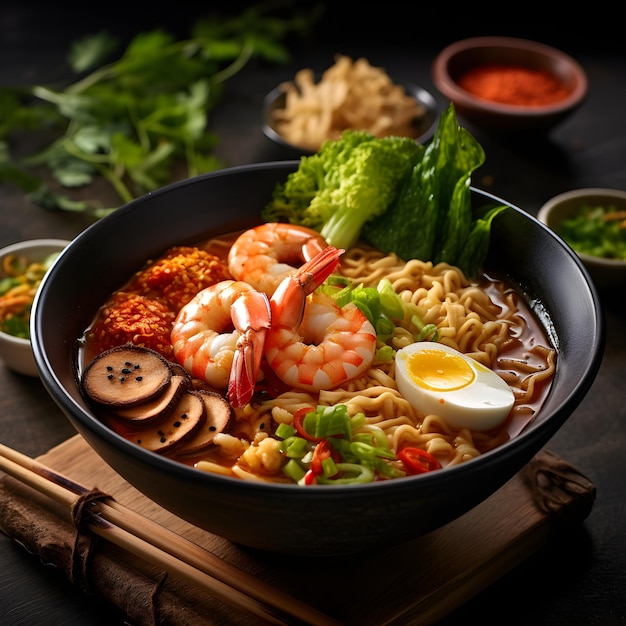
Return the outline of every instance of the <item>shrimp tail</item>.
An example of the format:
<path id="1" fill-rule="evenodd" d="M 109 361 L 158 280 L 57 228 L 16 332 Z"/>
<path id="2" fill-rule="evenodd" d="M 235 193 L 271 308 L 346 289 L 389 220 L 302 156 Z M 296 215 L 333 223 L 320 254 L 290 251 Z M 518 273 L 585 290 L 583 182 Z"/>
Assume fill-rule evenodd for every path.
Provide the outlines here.
<path id="1" fill-rule="evenodd" d="M 236 408 L 244 406 L 250 402 L 254 391 L 260 369 L 264 348 L 266 334 L 271 324 L 269 300 L 265 294 L 257 291 L 244 292 L 232 305 L 231 316 L 234 326 L 241 334 L 237 342 L 228 382 L 227 396 L 232 405 Z"/>
<path id="2" fill-rule="evenodd" d="M 306 301 L 306 297 L 314 291 L 331 275 L 338 265 L 340 256 L 346 251 L 332 246 L 328 246 L 304 264 L 291 276 L 285 278 L 277 288 L 270 301 L 273 319 L 278 320 L 280 326 L 294 328 L 299 326 L 303 318 Z"/>
<path id="3" fill-rule="evenodd" d="M 338 265 L 340 256 L 346 251 L 332 246 L 328 246 L 300 267 L 293 276 L 305 291 L 306 295 L 310 294 L 326 280 L 331 275 Z"/>

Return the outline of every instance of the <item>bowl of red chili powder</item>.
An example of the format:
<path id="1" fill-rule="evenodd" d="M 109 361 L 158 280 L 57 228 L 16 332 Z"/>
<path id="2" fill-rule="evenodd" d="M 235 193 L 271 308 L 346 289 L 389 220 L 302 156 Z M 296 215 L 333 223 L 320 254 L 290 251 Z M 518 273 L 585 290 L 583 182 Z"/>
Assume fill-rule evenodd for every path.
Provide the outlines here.
<path id="1" fill-rule="evenodd" d="M 454 104 L 458 114 L 476 125 L 493 130 L 510 132 L 529 131 L 547 131 L 566 118 L 584 102 L 588 88 L 586 74 L 578 62 L 562 51 L 539 42 L 524 39 L 505 37 L 475 37 L 455 42 L 441 51 L 433 62 L 432 75 L 436 88 Z"/>

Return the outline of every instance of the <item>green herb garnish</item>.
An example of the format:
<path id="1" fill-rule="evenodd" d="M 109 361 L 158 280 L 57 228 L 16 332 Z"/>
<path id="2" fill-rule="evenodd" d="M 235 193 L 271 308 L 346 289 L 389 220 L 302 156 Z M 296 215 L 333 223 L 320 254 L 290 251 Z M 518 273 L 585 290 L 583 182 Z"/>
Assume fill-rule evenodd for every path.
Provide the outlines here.
<path id="1" fill-rule="evenodd" d="M 626 211 L 617 209 L 614 205 L 603 206 L 586 204 L 581 207 L 579 212 L 575 217 L 563 221 L 556 231 L 575 251 L 593 256 L 611 259 L 626 260 Z"/>
<path id="2" fill-rule="evenodd" d="M 319 289 L 334 298 L 338 306 L 342 307 L 351 302 L 358 307 L 375 329 L 377 338 L 376 359 L 382 361 L 388 361 L 393 359 L 396 351 L 387 343 L 391 338 L 396 327 L 406 318 L 410 320 L 415 341 L 420 341 L 426 339 L 437 341 L 439 336 L 437 327 L 433 324 L 425 324 L 419 309 L 414 303 L 404 302 L 394 290 L 391 281 L 385 278 L 381 279 L 376 287 L 366 287 L 362 285 L 352 285 L 348 279 L 339 275 L 331 275 Z"/>
<path id="3" fill-rule="evenodd" d="M 375 425 L 368 425 L 363 412 L 349 417 L 347 405 L 339 404 L 334 406 L 318 406 L 314 409 L 301 409 L 294 417 L 294 426 L 281 424 L 276 431 L 276 436 L 281 440 L 281 450 L 288 460 L 283 468 L 284 474 L 299 485 L 328 484 L 354 484 L 373 481 L 377 478 L 394 478 L 404 476 L 405 472 L 399 466 L 382 429 Z"/>
<path id="4" fill-rule="evenodd" d="M 209 130 L 208 115 L 221 99 L 224 83 L 254 58 L 273 63 L 282 63 L 290 59 L 285 42 L 289 34 L 307 32 L 312 17 L 291 7 L 289 17 L 278 17 L 261 4 L 245 10 L 240 16 L 222 19 L 210 17 L 196 22 L 188 39 L 179 40 L 161 30 L 140 33 L 134 37 L 118 59 L 107 64 L 102 63 L 121 47 L 119 42 L 104 32 L 73 43 L 68 61 L 78 80 L 62 88 L 45 85 L 0 89 L 0 182 L 16 184 L 37 204 L 45 208 L 89 212 L 100 218 L 118 207 L 103 207 L 93 200 L 74 200 L 65 192 L 55 192 L 32 168 L 42 166 L 64 190 L 78 189 L 102 177 L 109 183 L 123 203 L 175 180 L 215 170 L 223 166 L 212 154 L 219 138 Z M 43 150 L 18 161 L 12 161 L 8 142 L 16 131 L 39 132 L 49 130 L 54 138 Z"/>

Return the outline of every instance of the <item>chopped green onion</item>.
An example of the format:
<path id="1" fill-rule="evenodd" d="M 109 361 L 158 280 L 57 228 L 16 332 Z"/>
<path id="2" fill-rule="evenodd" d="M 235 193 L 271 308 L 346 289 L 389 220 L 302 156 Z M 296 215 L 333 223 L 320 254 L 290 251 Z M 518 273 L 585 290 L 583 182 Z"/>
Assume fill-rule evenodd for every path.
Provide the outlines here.
<path id="1" fill-rule="evenodd" d="M 373 462 L 376 457 L 380 458 L 395 459 L 395 454 L 388 448 L 380 448 L 361 441 L 352 441 L 349 445 L 350 453 L 362 461 Z"/>
<path id="2" fill-rule="evenodd" d="M 415 337 L 417 341 L 429 340 L 435 342 L 439 341 L 439 335 L 437 327 L 433 324 L 427 324 L 422 327 L 420 331 Z"/>
<path id="3" fill-rule="evenodd" d="M 373 444 L 381 448 L 390 449 L 387 438 L 383 430 L 379 426 L 373 425 L 368 425 L 363 428 L 363 432 L 358 433 L 352 438 L 355 440 L 373 442 Z M 362 437 L 366 437 L 369 439 L 362 439 Z"/>
<path id="4" fill-rule="evenodd" d="M 322 461 L 321 466 L 322 464 L 322 473 L 324 477 L 332 477 L 336 475 L 339 471 L 335 462 L 332 457 L 328 457 Z"/>
<path id="5" fill-rule="evenodd" d="M 342 485 L 363 483 L 372 482 L 374 478 L 374 472 L 372 468 L 367 466 L 353 463 L 342 463 L 336 463 L 337 472 L 341 472 L 340 477 L 336 478 L 327 477 L 323 475 L 316 477 L 319 484 L 333 484 Z"/>
<path id="6" fill-rule="evenodd" d="M 388 462 L 384 461 L 380 459 L 376 459 L 374 463 L 374 468 L 379 474 L 388 478 L 395 478 L 402 477 L 406 476 L 406 472 L 396 467 L 392 464 Z"/>
<path id="7" fill-rule="evenodd" d="M 344 436 L 350 440 L 352 433 L 351 424 L 346 405 L 337 405 L 335 406 L 318 406 L 316 410 L 309 413 L 303 418 L 303 425 L 306 432 L 319 439 L 335 436 Z"/>
<path id="8" fill-rule="evenodd" d="M 308 443 L 305 439 L 296 436 L 292 436 L 283 440 L 281 447 L 285 455 L 289 458 L 296 458 L 294 459 L 302 458 L 306 452 Z"/>
<path id="9" fill-rule="evenodd" d="M 299 431 L 303 428 L 311 435 L 315 435 L 315 441 L 291 434 L 299 430 L 288 424 L 280 424 L 276 429 L 276 437 L 285 437 L 281 442 L 281 451 L 288 460 L 283 467 L 284 474 L 303 487 L 314 483 L 325 484 L 349 484 L 373 481 L 378 476 L 393 478 L 406 475 L 393 463 L 397 459 L 390 447 L 384 431 L 378 426 L 367 423 L 367 419 L 363 411 L 349 417 L 347 404 L 340 404 L 333 406 L 318 406 L 304 415 Z M 335 453 L 327 456 L 321 455 L 320 462 L 315 471 L 313 468 L 319 445 L 330 445 Z M 315 477 L 311 483 L 310 471 L 315 472 Z"/>
<path id="10" fill-rule="evenodd" d="M 376 319 L 375 329 L 377 337 L 383 341 L 392 336 L 394 330 L 396 325 L 392 320 L 383 313 L 381 313 Z"/>
<path id="11" fill-rule="evenodd" d="M 283 473 L 297 483 L 303 479 L 306 473 L 306 472 L 298 462 L 291 458 L 283 467 Z"/>
<path id="12" fill-rule="evenodd" d="M 338 307 L 344 307 L 352 301 L 351 293 L 352 289 L 350 286 L 347 286 L 339 290 L 335 289 L 329 292 L 325 292 L 333 297 Z"/>
<path id="13" fill-rule="evenodd" d="M 364 412 L 359 412 L 350 418 L 351 427 L 353 431 L 355 431 L 360 428 L 366 425 L 367 421 Z"/>
<path id="14" fill-rule="evenodd" d="M 286 439 L 295 435 L 297 430 L 289 424 L 285 423 L 280 423 L 277 427 L 275 432 L 276 436 L 282 439 Z"/>
<path id="15" fill-rule="evenodd" d="M 380 303 L 383 310 L 390 318 L 403 319 L 405 310 L 403 301 L 395 291 L 391 282 L 389 279 L 382 279 L 378 284 L 377 288 L 379 295 Z"/>

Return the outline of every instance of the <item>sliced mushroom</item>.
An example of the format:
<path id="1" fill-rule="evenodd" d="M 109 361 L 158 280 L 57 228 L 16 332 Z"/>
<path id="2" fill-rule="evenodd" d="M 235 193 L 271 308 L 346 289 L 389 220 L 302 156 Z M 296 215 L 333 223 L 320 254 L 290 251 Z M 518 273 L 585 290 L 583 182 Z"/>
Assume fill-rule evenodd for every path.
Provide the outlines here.
<path id="1" fill-rule="evenodd" d="M 169 364 L 172 371 L 174 375 L 183 376 L 188 378 L 191 383 L 191 375 L 187 371 L 182 365 L 175 361 L 170 361 Z"/>
<path id="2" fill-rule="evenodd" d="M 148 402 L 160 395 L 171 381 L 172 373 L 169 363 L 162 355 L 150 349 L 131 344 L 127 344 L 106 351 L 93 359 L 85 369 L 82 379 L 82 387 L 85 394 L 93 401 L 111 407 L 129 407 Z"/>
<path id="3" fill-rule="evenodd" d="M 203 401 L 195 391 L 185 391 L 170 414 L 162 421 L 138 432 L 134 438 L 135 442 L 142 447 L 155 452 L 163 453 L 184 442 L 191 438 L 205 422 L 206 416 L 206 409 Z"/>
<path id="4" fill-rule="evenodd" d="M 209 447 L 212 443 L 215 435 L 225 430 L 233 417 L 233 412 L 231 406 L 224 397 L 217 393 L 204 390 L 197 390 L 195 393 L 200 397 L 204 403 L 206 412 L 206 418 L 204 423 L 192 437 L 176 448 L 176 450 L 172 453 L 176 456 L 188 456 L 196 454 Z"/>
<path id="5" fill-rule="evenodd" d="M 126 422 L 137 425 L 142 424 L 146 426 L 153 421 L 165 419 L 171 410 L 172 411 L 185 391 L 189 390 L 190 380 L 188 376 L 173 375 L 170 382 L 159 396 L 151 401 L 127 408 L 121 408 L 114 411 L 114 416 L 122 419 Z"/>

